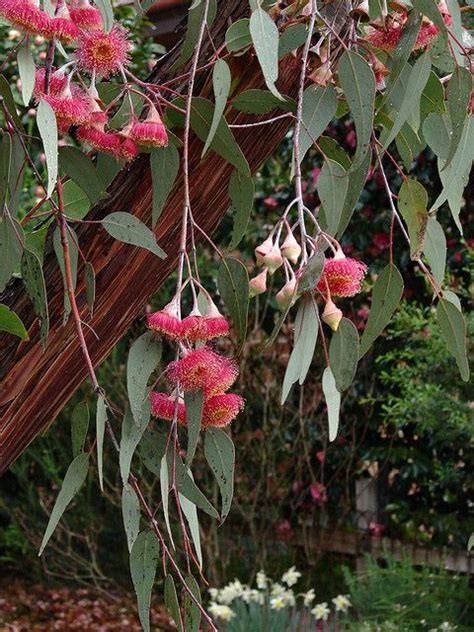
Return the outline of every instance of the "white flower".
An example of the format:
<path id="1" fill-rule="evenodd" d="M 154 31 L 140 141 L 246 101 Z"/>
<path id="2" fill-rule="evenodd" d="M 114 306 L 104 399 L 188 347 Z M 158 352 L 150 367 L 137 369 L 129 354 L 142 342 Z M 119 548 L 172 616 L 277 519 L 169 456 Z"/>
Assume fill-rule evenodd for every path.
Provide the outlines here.
<path id="1" fill-rule="evenodd" d="M 243 592 L 244 588 L 239 580 L 234 580 L 236 581 L 230 583 L 219 591 L 217 599 L 218 602 L 225 605 L 230 605 L 234 599 L 241 596 Z"/>
<path id="2" fill-rule="evenodd" d="M 221 619 L 224 621 L 230 621 L 235 615 L 234 611 L 226 605 L 217 604 L 217 603 L 212 602 L 208 608 L 209 613 L 214 617 Z"/>
<path id="3" fill-rule="evenodd" d="M 263 570 L 261 570 L 257 573 L 256 580 L 256 581 L 258 589 L 263 590 L 267 588 L 268 579 L 265 574 Z"/>
<path id="4" fill-rule="evenodd" d="M 305 607 L 309 607 L 312 603 L 313 602 L 315 597 L 315 593 L 314 589 L 310 589 L 308 592 L 302 595 L 304 600 L 304 605 Z"/>
<path id="5" fill-rule="evenodd" d="M 311 614 L 313 614 L 316 620 L 328 621 L 327 620 L 330 613 L 327 602 L 323 602 L 318 604 L 311 610 Z"/>
<path id="6" fill-rule="evenodd" d="M 338 612 L 347 612 L 347 611 L 351 605 L 351 603 L 346 595 L 338 595 L 338 596 L 332 599 L 332 601 L 335 607 L 337 613 Z"/>
<path id="7" fill-rule="evenodd" d="M 452 626 L 450 622 L 445 621 L 440 625 L 438 629 L 441 631 L 445 632 L 449 632 L 456 629 L 457 626 Z"/>
<path id="8" fill-rule="evenodd" d="M 212 601 L 216 601 L 218 596 L 219 590 L 215 588 L 210 588 L 209 591 Z"/>
<path id="9" fill-rule="evenodd" d="M 275 610 L 280 610 L 287 606 L 291 606 L 295 605 L 295 598 L 293 592 L 290 590 L 283 590 L 282 592 L 274 596 L 270 600 L 270 607 Z"/>
<path id="10" fill-rule="evenodd" d="M 271 595 L 274 596 L 279 596 L 284 593 L 286 592 L 286 588 L 281 584 L 277 582 L 276 582 L 272 585 L 271 590 Z"/>
<path id="11" fill-rule="evenodd" d="M 295 566 L 292 566 L 289 570 L 284 573 L 281 580 L 285 583 L 290 587 L 297 583 L 298 579 L 301 577 L 301 573 L 296 570 Z"/>

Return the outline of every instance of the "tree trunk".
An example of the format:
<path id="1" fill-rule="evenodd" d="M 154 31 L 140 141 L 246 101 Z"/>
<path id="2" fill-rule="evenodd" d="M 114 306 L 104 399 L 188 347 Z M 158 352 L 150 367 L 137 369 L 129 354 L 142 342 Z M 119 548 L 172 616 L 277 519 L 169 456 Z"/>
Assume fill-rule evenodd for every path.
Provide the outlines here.
<path id="1" fill-rule="evenodd" d="M 37 435 L 49 425 L 87 376 L 85 364 L 78 343 L 72 318 L 63 326 L 63 281 L 52 247 L 50 233 L 44 261 L 44 271 L 49 302 L 50 328 L 46 349 L 42 349 L 39 340 L 39 325 L 30 300 L 20 280 L 11 281 L 1 300 L 19 315 L 29 332 L 30 341 L 18 343 L 18 338 L 2 333 L 0 339 L 0 473 L 4 472 Z M 179 176 L 155 230 L 158 243 L 169 256 L 163 261 L 146 250 L 116 241 L 98 224 L 77 224 L 76 229 L 81 250 L 87 261 L 92 263 L 96 274 L 96 297 L 94 313 L 92 318 L 86 303 L 83 263 L 79 264 L 76 295 L 88 346 L 94 366 L 103 361 L 134 320 L 143 310 L 146 303 L 175 267 L 178 256 L 183 183 Z M 190 182 L 193 213 L 198 224 L 209 233 L 214 230 L 229 206 L 227 191 L 232 167 L 212 151 L 201 161 L 202 142 L 192 134 L 190 146 Z M 86 219 L 99 220 L 113 211 L 129 211 L 150 226 L 152 195 L 148 156 L 142 154 L 132 165 L 122 170 L 109 188 L 110 197 L 93 208 Z M 236 139 L 248 159 L 252 173 L 267 158 L 282 139 L 288 127 L 288 119 L 283 119 L 271 125 L 236 130 Z M 233 60 L 233 76 L 239 76 L 239 90 L 264 87 L 261 72 L 251 51 Z M 219 14 L 212 30 L 215 43 L 220 46 L 229 23 L 247 15 L 248 4 L 239 0 L 229 0 L 220 4 Z M 291 54 L 281 63 L 279 88 L 283 94 L 295 95 L 298 63 Z M 174 50 L 155 70 L 150 80 L 159 83 L 178 55 Z M 197 74 L 196 93 L 209 97 L 212 90 L 208 73 Z M 230 108 L 226 117 L 229 123 L 242 123 L 258 120 L 255 116 L 244 115 Z M 210 45 L 206 39 L 202 59 L 209 59 Z"/>

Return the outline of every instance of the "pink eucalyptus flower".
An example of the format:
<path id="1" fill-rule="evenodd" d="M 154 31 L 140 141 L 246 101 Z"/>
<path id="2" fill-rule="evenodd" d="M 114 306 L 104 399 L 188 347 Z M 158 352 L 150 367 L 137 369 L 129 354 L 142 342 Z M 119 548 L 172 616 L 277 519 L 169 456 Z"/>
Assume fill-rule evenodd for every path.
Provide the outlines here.
<path id="1" fill-rule="evenodd" d="M 326 281 L 331 295 L 335 296 L 348 297 L 353 296 L 361 291 L 361 284 L 367 270 L 366 264 L 358 260 L 343 256 L 340 258 L 326 259 L 322 275 L 316 288 L 324 294 L 326 291 Z"/>
<path id="2" fill-rule="evenodd" d="M 220 427 L 228 425 L 244 407 L 244 401 L 242 397 L 236 394 L 222 393 L 206 399 L 203 409 L 202 423 L 203 427 L 217 426 Z"/>
<path id="3" fill-rule="evenodd" d="M 148 115 L 144 121 L 135 121 L 132 125 L 130 132 L 130 136 L 139 144 L 155 147 L 163 147 L 168 145 L 168 136 L 164 125 L 158 112 L 154 106 L 150 105 Z"/>
<path id="4" fill-rule="evenodd" d="M 185 405 L 181 402 L 176 403 L 176 399 L 166 393 L 158 392 L 151 392 L 149 396 L 151 405 L 151 414 L 155 417 L 162 419 L 171 421 L 174 419 L 176 406 L 177 404 L 177 420 L 181 425 L 185 425 Z"/>
<path id="5" fill-rule="evenodd" d="M 182 322 L 178 317 L 176 304 L 172 301 L 161 310 L 148 315 L 147 320 L 147 325 L 150 329 L 170 338 L 174 340 L 180 340 L 182 336 Z"/>
<path id="6" fill-rule="evenodd" d="M 100 31 L 94 31 L 87 33 L 82 32 L 76 53 L 78 64 L 81 69 L 91 73 L 95 71 L 98 77 L 106 78 L 119 72 L 121 68 L 128 63 L 129 57 L 129 43 L 126 30 L 121 27 L 116 25 L 107 33 Z"/>

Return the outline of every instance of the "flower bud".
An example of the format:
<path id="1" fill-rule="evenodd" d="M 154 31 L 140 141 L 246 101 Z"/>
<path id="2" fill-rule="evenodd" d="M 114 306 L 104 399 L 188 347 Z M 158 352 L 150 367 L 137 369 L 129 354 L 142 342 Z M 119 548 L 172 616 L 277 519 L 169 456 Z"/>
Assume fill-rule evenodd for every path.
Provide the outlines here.
<path id="1" fill-rule="evenodd" d="M 293 305 L 296 299 L 296 290 L 297 282 L 296 278 L 292 278 L 286 283 L 276 295 L 276 300 L 281 310 L 285 310 L 288 306 Z"/>
<path id="2" fill-rule="evenodd" d="M 263 260 L 265 256 L 269 253 L 273 245 L 273 241 L 271 237 L 268 237 L 262 244 L 255 249 L 255 254 L 257 265 L 263 265 Z"/>
<path id="3" fill-rule="evenodd" d="M 360 22 L 369 22 L 369 5 L 368 0 L 364 0 L 350 11 L 350 16 L 356 19 L 360 20 Z"/>
<path id="4" fill-rule="evenodd" d="M 281 247 L 281 254 L 286 258 L 294 264 L 296 264 L 301 253 L 301 248 L 294 235 L 290 232 L 287 236 Z"/>
<path id="5" fill-rule="evenodd" d="M 264 256 L 263 261 L 264 265 L 268 268 L 270 275 L 273 275 L 276 270 L 283 264 L 283 258 L 279 246 L 275 243 L 269 252 Z"/>
<path id="6" fill-rule="evenodd" d="M 329 300 L 326 304 L 325 308 L 322 315 L 322 320 L 335 332 L 337 331 L 339 324 L 343 317 L 342 311 L 337 307 L 333 301 Z"/>
<path id="7" fill-rule="evenodd" d="M 268 270 L 265 268 L 262 272 L 252 279 L 250 280 L 249 285 L 249 293 L 250 299 L 254 297 L 265 292 L 267 288 L 266 286 Z"/>

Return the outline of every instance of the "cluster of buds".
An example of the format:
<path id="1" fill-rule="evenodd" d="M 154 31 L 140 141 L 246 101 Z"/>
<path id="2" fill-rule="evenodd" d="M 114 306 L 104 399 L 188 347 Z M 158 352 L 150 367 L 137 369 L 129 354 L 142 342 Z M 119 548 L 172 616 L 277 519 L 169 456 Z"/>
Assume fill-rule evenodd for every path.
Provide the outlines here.
<path id="1" fill-rule="evenodd" d="M 179 424 L 186 425 L 186 409 L 184 401 L 184 393 L 201 391 L 204 397 L 201 427 L 227 426 L 243 408 L 244 402 L 243 398 L 236 394 L 226 392 L 234 383 L 238 375 L 237 365 L 234 360 L 223 356 L 215 352 L 208 343 L 216 338 L 229 335 L 229 323 L 220 313 L 212 300 L 208 297 L 208 305 L 206 313 L 202 314 L 196 304 L 188 316 L 181 320 L 179 300 L 176 296 L 171 302 L 160 311 L 150 314 L 147 319 L 147 325 L 153 331 L 179 345 L 179 359 L 170 363 L 166 370 L 166 375 L 172 390 L 171 394 L 155 391 L 150 394 L 151 414 L 158 418 L 171 421 L 176 419 Z"/>
<path id="2" fill-rule="evenodd" d="M 37 0 L 0 0 L 0 16 L 21 32 L 70 45 L 74 48 L 71 61 L 58 70 L 50 67 L 36 67 L 34 98 L 37 104 L 40 100 L 46 100 L 55 113 L 59 131 L 64 134 L 73 130 L 74 136 L 89 147 L 112 155 L 129 162 L 139 155 L 141 147 L 162 147 L 168 144 L 167 131 L 155 106 L 146 96 L 148 110 L 145 120 L 138 120 L 132 111 L 129 119 L 122 129 L 112 129 L 109 124 L 109 114 L 96 89 L 96 80 L 105 79 L 117 74 L 124 76 L 124 70 L 129 62 L 130 44 L 127 31 L 122 26 L 115 24 L 107 33 L 104 29 L 100 11 L 86 0 L 57 0 L 52 3 L 54 11 L 52 16 L 41 9 Z M 85 80 L 79 73 L 85 73 L 91 76 L 89 88 L 84 88 Z M 128 92 L 128 86 L 124 86 L 123 97 Z"/>
<path id="3" fill-rule="evenodd" d="M 298 280 L 304 272 L 306 266 L 302 261 L 296 271 L 290 264 L 297 265 L 301 255 L 301 248 L 292 231 L 288 230 L 287 236 L 280 247 L 278 242 L 280 231 L 275 239 L 271 235 L 260 245 L 255 249 L 255 253 L 257 265 L 265 266 L 263 270 L 250 281 L 250 294 L 251 298 L 263 293 L 267 290 L 267 281 L 268 275 L 273 275 L 279 268 L 284 267 L 286 282 L 277 293 L 275 298 L 282 311 L 295 303 L 298 297 Z M 327 235 L 328 241 L 335 243 L 335 247 L 331 244 L 334 256 L 325 259 L 323 271 L 314 290 L 326 302 L 321 318 L 333 331 L 337 330 L 343 314 L 332 299 L 336 297 L 351 297 L 360 292 L 363 279 L 367 270 L 366 264 L 356 259 L 346 257 L 337 241 Z"/>

